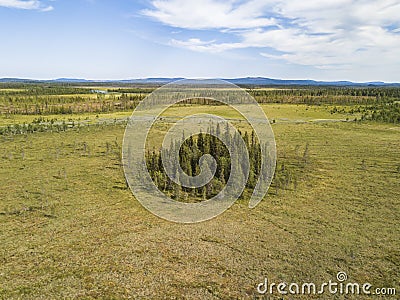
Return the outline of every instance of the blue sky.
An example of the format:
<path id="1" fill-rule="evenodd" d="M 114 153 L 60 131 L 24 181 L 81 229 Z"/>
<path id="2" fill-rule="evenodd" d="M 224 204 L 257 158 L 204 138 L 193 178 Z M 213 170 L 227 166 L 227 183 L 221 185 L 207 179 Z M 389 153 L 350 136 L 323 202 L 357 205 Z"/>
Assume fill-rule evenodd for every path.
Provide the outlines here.
<path id="1" fill-rule="evenodd" d="M 66 77 L 93 79 L 118 79 L 156 77 L 221 77 L 225 78 L 255 76 L 289 79 L 304 79 L 400 82 L 400 0 L 259 0 L 241 1 L 199 0 L 195 1 L 173 0 L 113 0 L 0 0 L 0 77 L 17 77 L 43 79 Z"/>

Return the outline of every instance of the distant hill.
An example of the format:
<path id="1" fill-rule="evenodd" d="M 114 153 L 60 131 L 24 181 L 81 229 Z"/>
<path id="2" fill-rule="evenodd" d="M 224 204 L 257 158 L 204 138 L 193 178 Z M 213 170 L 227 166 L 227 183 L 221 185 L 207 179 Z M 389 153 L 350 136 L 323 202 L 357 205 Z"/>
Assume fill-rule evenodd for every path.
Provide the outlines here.
<path id="1" fill-rule="evenodd" d="M 289 80 L 275 79 L 260 77 L 247 77 L 245 78 L 241 78 L 221 79 L 237 85 L 258 86 L 344 86 L 396 86 L 400 87 L 400 83 L 370 82 L 361 82 L 339 81 L 326 81 L 304 80 Z M 115 80 L 91 80 L 75 78 L 60 78 L 52 80 L 39 80 L 15 78 L 0 78 L 0 82 L 5 83 L 36 83 L 40 82 L 47 83 L 71 83 L 75 84 L 82 83 L 88 84 L 89 83 L 108 83 L 139 84 L 156 84 L 160 85 L 170 83 L 184 78 L 151 78 L 137 79 Z"/>
<path id="2" fill-rule="evenodd" d="M 49 81 L 51 82 L 68 83 L 86 83 L 86 82 L 90 83 L 92 81 L 90 80 L 74 78 L 57 78 L 59 79 L 51 80 Z"/>
<path id="3" fill-rule="evenodd" d="M 400 83 L 371 82 L 365 82 L 359 83 L 361 82 L 339 81 L 326 81 L 304 80 L 291 80 L 273 79 L 261 77 L 248 77 L 244 78 L 225 79 L 225 80 L 232 83 L 240 85 L 248 85 L 271 86 L 277 85 L 282 86 L 282 85 L 287 86 L 294 85 L 309 86 L 400 86 Z"/>
<path id="4" fill-rule="evenodd" d="M 16 83 L 33 82 L 37 82 L 34 80 L 28 79 L 12 78 L 0 78 L 0 82 L 3 83 Z"/>

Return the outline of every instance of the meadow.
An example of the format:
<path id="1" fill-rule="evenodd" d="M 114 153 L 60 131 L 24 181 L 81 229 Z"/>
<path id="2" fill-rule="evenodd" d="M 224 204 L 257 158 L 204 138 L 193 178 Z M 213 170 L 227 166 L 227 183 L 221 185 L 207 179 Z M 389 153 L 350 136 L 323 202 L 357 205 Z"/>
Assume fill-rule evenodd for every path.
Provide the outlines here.
<path id="1" fill-rule="evenodd" d="M 250 91 L 261 104 L 274 130 L 278 152 L 277 175 L 265 199 L 254 209 L 248 209 L 247 194 L 223 214 L 207 222 L 188 225 L 176 224 L 157 218 L 141 206 L 127 187 L 121 163 L 121 148 L 126 121 L 135 106 L 152 89 L 141 87 L 54 87 L 9 85 L 0 87 L 0 264 L 0 299 L 162 299 L 258 299 L 257 287 L 266 277 L 272 282 L 325 282 L 336 279 L 337 272 L 346 272 L 352 282 L 369 282 L 375 287 L 396 288 L 399 293 L 400 246 L 400 126 L 396 118 L 398 94 L 392 90 L 361 89 L 355 93 L 332 89 L 255 89 Z M 213 113 L 229 119 L 240 129 L 246 126 L 236 112 L 217 105 L 184 104 L 167 110 L 149 143 L 160 144 L 162 135 L 176 118 L 195 113 Z M 285 185 L 277 184 L 288 168 L 297 180 Z M 360 299 L 360 296 L 314 295 L 313 299 Z M 376 118 L 371 116 L 374 110 L 395 117 Z M 104 95 L 91 92 L 99 88 L 109 91 Z M 268 299 L 283 299 L 278 295 L 270 295 Z M 311 296 L 296 296 L 301 300 Z M 394 295 L 383 299 L 396 299 Z"/>

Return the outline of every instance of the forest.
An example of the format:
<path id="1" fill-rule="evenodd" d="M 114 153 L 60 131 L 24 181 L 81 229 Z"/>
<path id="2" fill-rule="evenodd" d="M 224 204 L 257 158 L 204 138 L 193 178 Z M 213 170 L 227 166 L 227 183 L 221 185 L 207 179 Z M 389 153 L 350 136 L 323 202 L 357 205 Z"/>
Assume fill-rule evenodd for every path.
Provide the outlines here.
<path id="1" fill-rule="evenodd" d="M 68 84 L 41 84 L 0 83 L 0 114 L 7 116 L 19 114 L 24 115 L 36 115 L 40 116 L 94 113 L 106 113 L 132 111 L 141 100 L 155 89 L 150 86 L 133 86 L 128 85 L 119 87 L 102 86 L 95 88 L 83 85 L 79 87 Z M 339 111 L 348 114 L 350 120 L 354 112 L 358 114 L 357 121 L 375 121 L 389 123 L 400 123 L 400 87 L 314 87 L 306 86 L 290 87 L 279 88 L 273 87 L 251 88 L 245 89 L 261 104 L 275 103 L 286 104 L 297 104 L 329 106 L 332 114 Z M 198 99 L 184 102 L 181 104 L 197 104 L 214 105 L 219 104 L 207 99 Z"/>

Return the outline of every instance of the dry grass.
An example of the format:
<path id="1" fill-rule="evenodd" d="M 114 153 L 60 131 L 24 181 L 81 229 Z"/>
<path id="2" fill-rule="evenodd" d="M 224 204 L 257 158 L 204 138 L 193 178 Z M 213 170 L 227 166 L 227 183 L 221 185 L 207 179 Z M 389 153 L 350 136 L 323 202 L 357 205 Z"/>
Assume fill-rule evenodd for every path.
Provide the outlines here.
<path id="1" fill-rule="evenodd" d="M 400 154 L 399 132 L 386 125 L 345 123 L 297 123 L 283 122 L 274 125 L 280 160 L 296 153 L 296 145 L 303 147 L 308 141 L 310 152 L 309 165 L 297 189 L 269 196 L 254 210 L 247 209 L 247 201 L 240 201 L 222 215 L 208 222 L 192 225 L 174 224 L 157 218 L 143 208 L 126 188 L 119 158 L 124 127 L 118 126 L 93 127 L 59 133 L 41 133 L 2 139 L 0 145 L 1 179 L 0 198 L 0 299 L 58 299 L 185 298 L 189 299 L 232 298 L 255 298 L 257 285 L 267 276 L 272 281 L 301 282 L 334 280 L 338 271 L 346 271 L 352 281 L 369 282 L 375 286 L 399 288 L 400 234 L 398 223 L 400 216 L 400 174 L 397 170 Z M 305 106 L 294 106 L 284 109 L 274 105 L 267 113 L 270 118 L 286 118 L 296 120 L 308 118 L 327 118 L 324 109 L 307 111 Z"/>

